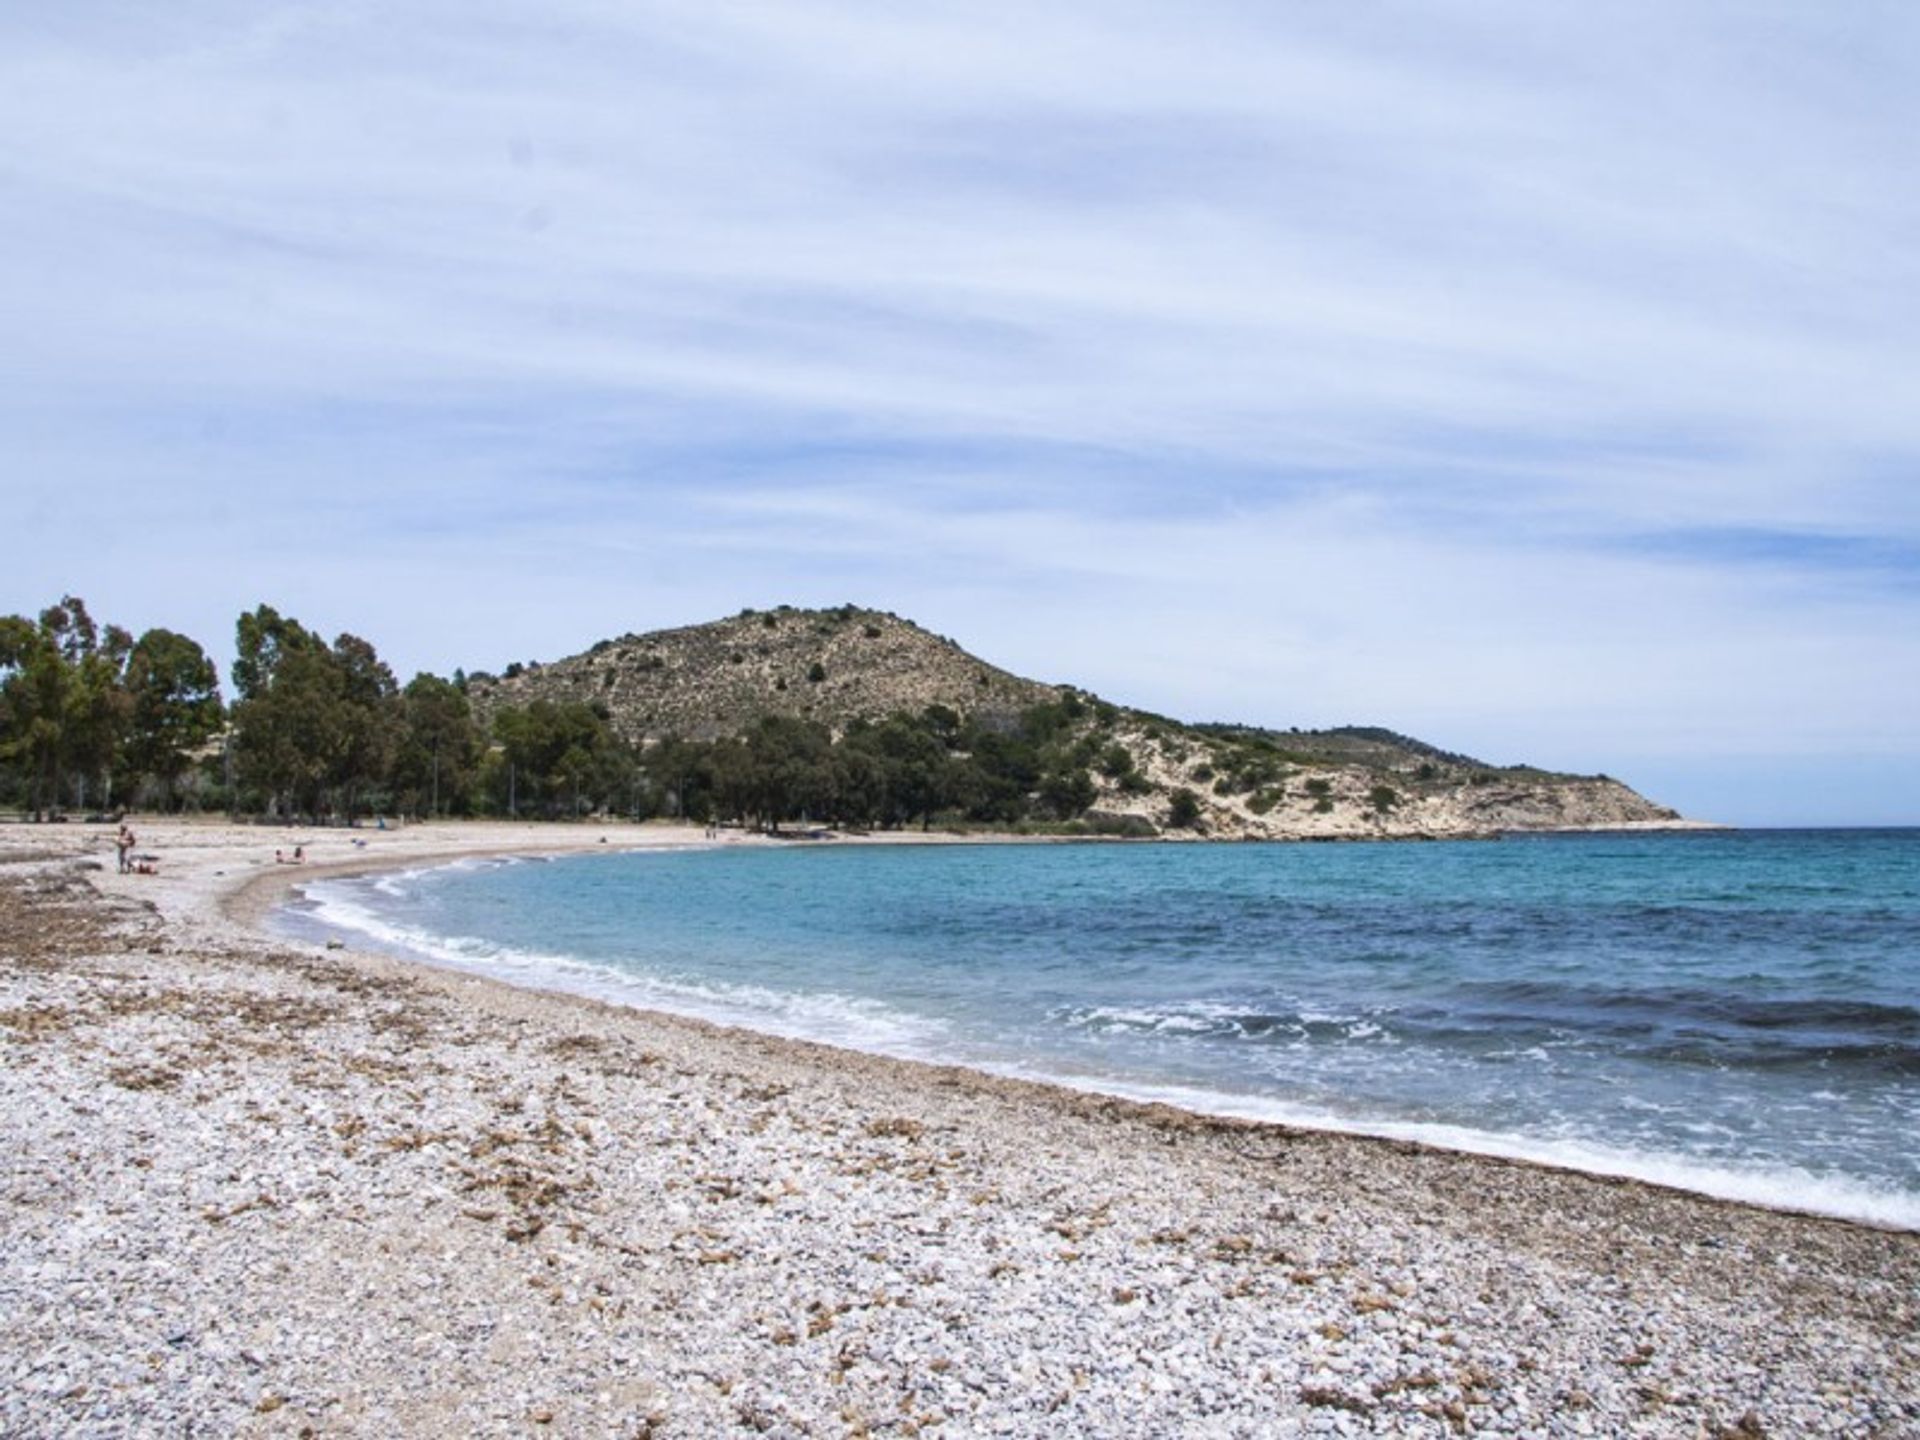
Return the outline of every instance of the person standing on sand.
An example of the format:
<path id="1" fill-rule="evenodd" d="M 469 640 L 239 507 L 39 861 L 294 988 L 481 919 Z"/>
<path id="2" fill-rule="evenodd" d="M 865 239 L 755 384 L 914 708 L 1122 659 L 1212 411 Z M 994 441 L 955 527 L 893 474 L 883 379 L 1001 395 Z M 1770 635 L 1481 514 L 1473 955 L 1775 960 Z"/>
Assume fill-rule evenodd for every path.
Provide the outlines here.
<path id="1" fill-rule="evenodd" d="M 130 827 L 123 822 L 120 826 L 115 840 L 119 873 L 126 874 L 131 871 L 131 853 L 137 841 Z"/>

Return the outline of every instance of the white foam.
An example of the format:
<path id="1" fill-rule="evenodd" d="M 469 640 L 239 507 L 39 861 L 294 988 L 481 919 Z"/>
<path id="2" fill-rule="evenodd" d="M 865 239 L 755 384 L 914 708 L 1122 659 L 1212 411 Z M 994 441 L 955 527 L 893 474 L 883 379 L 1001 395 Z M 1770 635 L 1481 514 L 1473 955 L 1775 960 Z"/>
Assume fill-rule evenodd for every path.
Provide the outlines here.
<path id="1" fill-rule="evenodd" d="M 358 933 L 380 946 L 444 965 L 520 984 L 560 989 L 634 1007 L 663 1011 L 798 1039 L 809 1039 L 877 1053 L 916 1058 L 938 1044 L 948 1029 L 944 1023 L 861 997 L 831 992 L 793 993 L 765 987 L 711 982 L 633 970 L 563 954 L 503 946 L 473 937 L 440 935 L 389 921 L 360 901 L 350 882 L 320 882 L 306 887 L 307 916 L 327 928 Z"/>
<path id="2" fill-rule="evenodd" d="M 499 946 L 475 938 L 440 936 L 387 921 L 356 898 L 351 882 L 323 881 L 304 887 L 311 919 L 431 961 L 515 983 L 566 990 L 604 1000 L 901 1058 L 967 1064 L 984 1071 L 1212 1115 L 1399 1140 L 1652 1183 L 1763 1207 L 1808 1212 L 1896 1229 L 1920 1230 L 1920 1195 L 1845 1176 L 1823 1175 L 1790 1164 L 1722 1164 L 1659 1149 L 1629 1150 L 1582 1137 L 1527 1136 L 1449 1124 L 1356 1117 L 1288 1100 L 1110 1076 L 1096 1076 L 1010 1059 L 964 1043 L 944 1022 L 860 997 L 830 992 L 800 993 L 636 972 L 563 955 Z M 1079 1013 L 1080 1023 L 1096 1029 L 1205 1029 L 1208 1005 L 1169 1011 L 1100 1007 Z M 1372 1027 L 1354 1017 L 1315 1014 L 1302 1019 L 1353 1026 L 1350 1035 Z M 1657 1113 L 1665 1109 L 1628 1094 L 1619 1103 Z M 489 859 L 457 862 L 455 869 L 513 862 Z"/>
<path id="3" fill-rule="evenodd" d="M 1080 1091 L 1173 1106 L 1195 1113 L 1421 1143 L 1439 1148 L 1543 1164 L 1605 1176 L 1632 1179 L 1767 1208 L 1808 1212 L 1895 1229 L 1920 1230 L 1920 1195 L 1845 1176 L 1821 1175 L 1794 1165 L 1722 1165 L 1671 1152 L 1624 1150 L 1586 1139 L 1525 1136 L 1447 1124 L 1357 1118 L 1275 1098 L 1240 1095 L 1189 1086 L 1135 1082 L 1083 1075 L 1022 1064 L 982 1066 L 1000 1074 L 1057 1084 Z"/>

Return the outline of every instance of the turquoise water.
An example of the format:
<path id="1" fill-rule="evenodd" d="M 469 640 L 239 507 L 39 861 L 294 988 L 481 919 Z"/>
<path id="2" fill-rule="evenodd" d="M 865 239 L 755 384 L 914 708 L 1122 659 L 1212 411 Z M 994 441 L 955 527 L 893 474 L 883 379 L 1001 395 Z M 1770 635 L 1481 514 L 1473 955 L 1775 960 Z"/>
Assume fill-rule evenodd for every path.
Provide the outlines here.
<path id="1" fill-rule="evenodd" d="M 1115 845 L 729 848 L 477 864 L 312 886 L 296 927 L 344 929 L 433 959 L 519 980 L 902 1056 L 952 1062 L 1230 1114 L 1379 1133 L 1653 1179 L 1723 1195 L 1920 1228 L 1920 830 L 1512 838 L 1498 843 L 1201 846 Z"/>

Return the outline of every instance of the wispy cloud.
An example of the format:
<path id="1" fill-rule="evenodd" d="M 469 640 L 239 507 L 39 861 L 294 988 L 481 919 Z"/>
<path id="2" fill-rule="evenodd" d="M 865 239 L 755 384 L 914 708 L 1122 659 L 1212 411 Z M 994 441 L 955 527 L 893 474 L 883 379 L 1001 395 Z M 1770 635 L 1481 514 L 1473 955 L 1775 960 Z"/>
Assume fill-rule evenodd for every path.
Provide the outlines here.
<path id="1" fill-rule="evenodd" d="M 1448 727 L 1441 741 L 1568 762 L 1603 739 L 1613 755 L 1886 749 L 1917 732 L 1920 423 L 1910 376 L 1920 338 L 1920 191 L 1910 182 L 1920 21 L 1906 6 L 1631 5 L 1584 13 L 1513 4 L 1334 7 L 602 3 L 565 0 L 537 9 L 469 4 L 61 6 L 0 17 L 0 324 L 8 333 L 0 458 L 20 529 L 0 608 L 27 608 L 70 586 L 130 619 L 220 634 L 258 597 L 376 636 L 403 664 L 449 667 L 559 651 L 604 633 L 770 601 L 861 598 L 922 615 L 998 658 L 1190 712 Z"/>

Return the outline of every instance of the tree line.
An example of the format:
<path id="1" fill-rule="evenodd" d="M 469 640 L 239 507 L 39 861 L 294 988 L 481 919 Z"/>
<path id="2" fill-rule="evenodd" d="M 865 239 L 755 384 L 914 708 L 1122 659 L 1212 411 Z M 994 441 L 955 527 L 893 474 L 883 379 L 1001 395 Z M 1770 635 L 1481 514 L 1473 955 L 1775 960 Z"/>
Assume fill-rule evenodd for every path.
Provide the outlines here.
<path id="1" fill-rule="evenodd" d="M 374 816 L 669 817 L 767 827 L 806 823 L 859 827 L 929 826 L 938 817 L 998 825 L 1076 820 L 1095 803 L 1103 780 L 1126 791 L 1149 788 L 1111 734 L 1112 708 L 1073 693 L 1014 715 L 964 717 L 943 706 L 850 725 L 838 735 L 814 721 L 772 714 L 756 718 L 738 735 L 713 739 L 664 736 L 633 744 L 618 735 L 605 705 L 544 700 L 496 708 L 482 724 L 463 675 L 418 674 L 403 687 L 369 641 L 347 633 L 330 640 L 264 604 L 238 617 L 229 700 L 212 661 L 194 639 L 160 628 L 141 634 L 95 623 L 82 600 L 69 595 L 37 616 L 0 617 L 0 802 L 38 817 L 133 808 L 222 810 L 324 821 Z"/>

